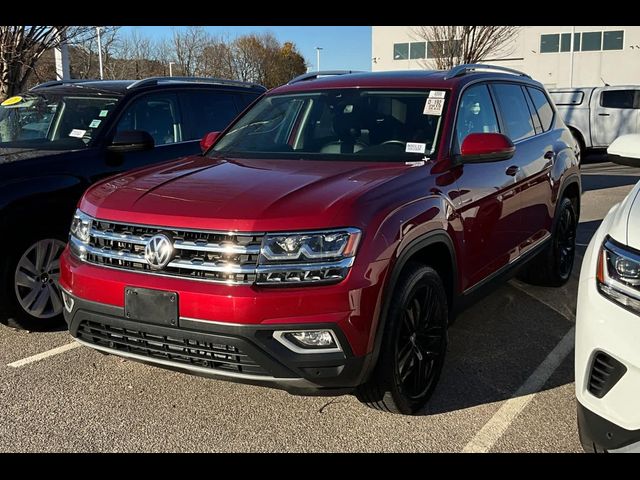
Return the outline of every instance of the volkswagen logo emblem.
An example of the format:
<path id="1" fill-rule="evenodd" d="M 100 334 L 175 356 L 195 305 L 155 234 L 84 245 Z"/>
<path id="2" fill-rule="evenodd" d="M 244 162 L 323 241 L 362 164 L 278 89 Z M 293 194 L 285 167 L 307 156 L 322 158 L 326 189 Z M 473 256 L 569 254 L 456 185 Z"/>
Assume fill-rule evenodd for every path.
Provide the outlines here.
<path id="1" fill-rule="evenodd" d="M 145 247 L 144 255 L 151 268 L 155 270 L 163 269 L 172 259 L 174 250 L 172 240 L 166 235 L 161 233 L 153 236 L 148 242 Z"/>

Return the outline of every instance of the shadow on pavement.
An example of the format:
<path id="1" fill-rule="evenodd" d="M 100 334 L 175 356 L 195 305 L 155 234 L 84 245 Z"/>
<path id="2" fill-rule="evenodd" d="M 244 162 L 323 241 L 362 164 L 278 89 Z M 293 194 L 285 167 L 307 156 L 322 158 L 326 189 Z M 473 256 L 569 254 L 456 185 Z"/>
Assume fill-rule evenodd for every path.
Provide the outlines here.
<path id="1" fill-rule="evenodd" d="M 640 175 L 596 175 L 592 174 L 588 175 L 581 175 L 583 193 L 584 192 L 623 186 L 628 186 L 635 185 L 640 179 Z"/>

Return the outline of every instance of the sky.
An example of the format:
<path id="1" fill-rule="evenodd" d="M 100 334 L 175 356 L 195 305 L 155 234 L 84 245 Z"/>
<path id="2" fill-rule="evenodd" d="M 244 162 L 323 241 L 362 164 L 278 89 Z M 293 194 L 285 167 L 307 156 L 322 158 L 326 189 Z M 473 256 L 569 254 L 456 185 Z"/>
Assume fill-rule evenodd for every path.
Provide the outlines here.
<path id="1" fill-rule="evenodd" d="M 316 70 L 316 47 L 321 47 L 320 58 L 320 66 L 322 70 L 371 70 L 371 27 L 367 26 L 209 26 L 204 28 L 213 35 L 225 35 L 232 39 L 243 34 L 269 32 L 273 33 L 280 42 L 292 41 L 306 60 L 312 70 Z M 152 26 L 140 26 L 132 27 L 128 26 L 122 28 L 120 32 L 127 33 L 135 29 L 141 34 L 154 38 L 170 37 L 174 28 L 180 29 L 186 27 Z"/>

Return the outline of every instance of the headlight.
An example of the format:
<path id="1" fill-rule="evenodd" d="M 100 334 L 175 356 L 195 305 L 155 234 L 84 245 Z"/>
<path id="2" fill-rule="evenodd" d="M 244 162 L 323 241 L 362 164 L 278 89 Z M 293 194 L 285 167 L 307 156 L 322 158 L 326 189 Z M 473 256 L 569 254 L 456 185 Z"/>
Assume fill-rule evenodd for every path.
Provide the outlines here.
<path id="1" fill-rule="evenodd" d="M 263 259 L 262 263 L 277 263 L 294 261 L 311 262 L 348 258 L 354 256 L 360 237 L 360 231 L 356 229 L 347 229 L 324 232 L 294 233 L 288 234 L 270 234 L 265 236 L 262 245 L 261 252 Z"/>
<path id="2" fill-rule="evenodd" d="M 93 219 L 78 209 L 77 209 L 74 215 L 70 231 L 71 231 L 71 235 L 75 237 L 79 240 L 84 243 L 89 243 L 91 227 Z"/>
<path id="3" fill-rule="evenodd" d="M 597 280 L 598 290 L 605 296 L 624 307 L 640 314 L 640 253 L 620 244 L 607 237 L 600 251 L 597 266 Z"/>
<path id="4" fill-rule="evenodd" d="M 261 285 L 334 283 L 345 279 L 352 265 L 361 235 L 360 230 L 353 228 L 346 228 L 320 232 L 298 232 L 282 234 L 267 234 L 263 239 L 257 272 L 257 283 Z"/>

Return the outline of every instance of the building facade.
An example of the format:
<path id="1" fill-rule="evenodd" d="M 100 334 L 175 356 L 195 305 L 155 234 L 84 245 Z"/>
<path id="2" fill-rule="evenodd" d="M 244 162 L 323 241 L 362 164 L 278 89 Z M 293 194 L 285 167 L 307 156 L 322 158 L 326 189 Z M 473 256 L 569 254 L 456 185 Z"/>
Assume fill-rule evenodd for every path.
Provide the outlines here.
<path id="1" fill-rule="evenodd" d="M 522 70 L 544 84 L 547 88 L 634 84 L 640 84 L 640 26 L 523 26 L 517 36 L 487 58 L 483 62 Z M 372 26 L 372 71 L 430 69 L 436 68 L 432 59 L 437 53 L 437 45 L 424 38 L 427 27 L 411 26 Z"/>

